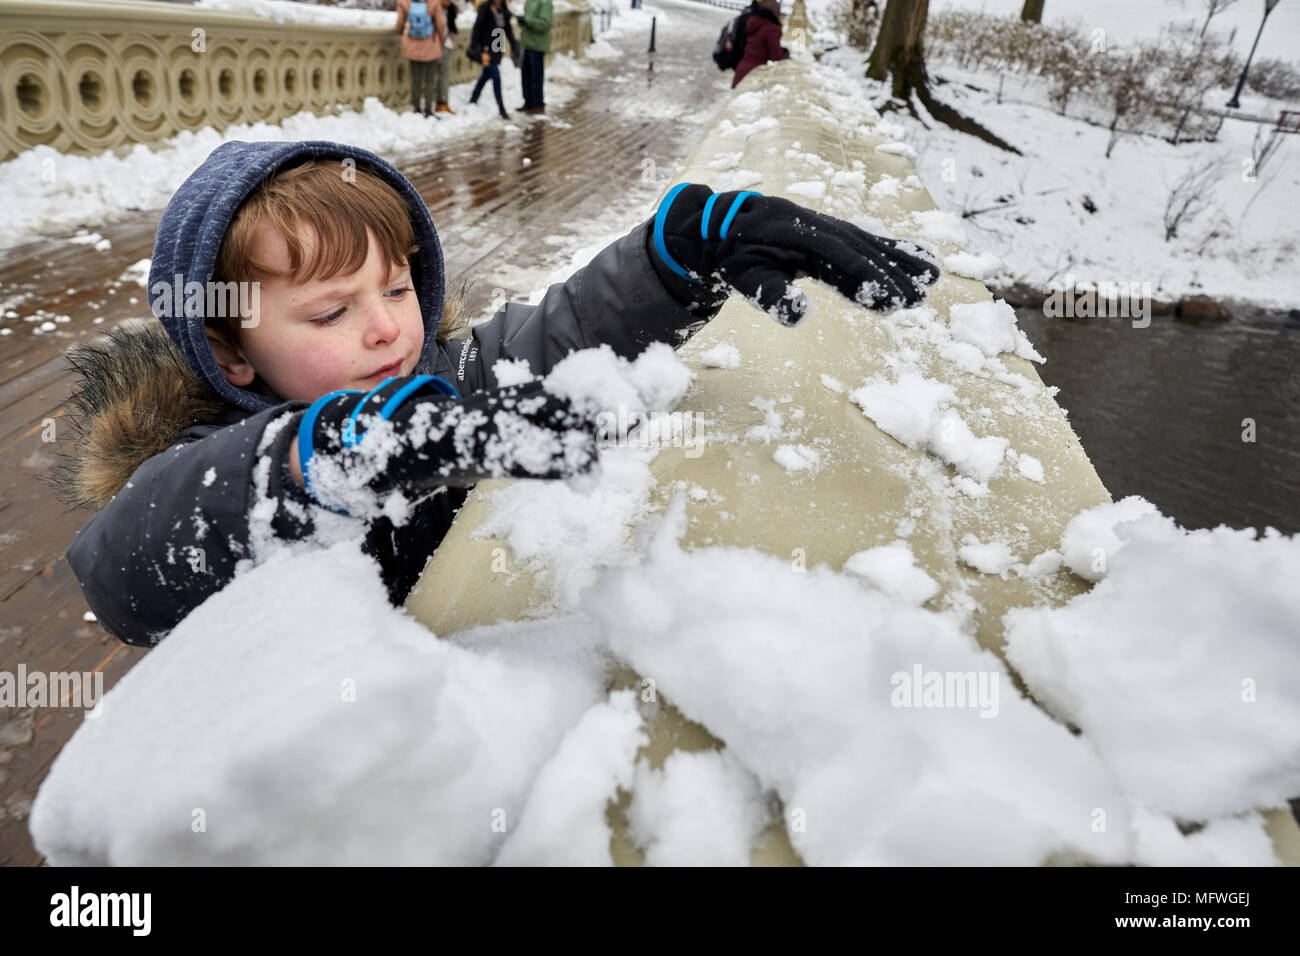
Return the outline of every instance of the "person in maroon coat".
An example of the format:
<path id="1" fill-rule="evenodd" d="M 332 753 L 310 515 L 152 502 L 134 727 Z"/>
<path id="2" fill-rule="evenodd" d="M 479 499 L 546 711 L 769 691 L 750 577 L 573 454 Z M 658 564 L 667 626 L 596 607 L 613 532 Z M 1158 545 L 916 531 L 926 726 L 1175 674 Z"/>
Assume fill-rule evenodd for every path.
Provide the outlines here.
<path id="1" fill-rule="evenodd" d="M 742 59 L 736 67 L 732 85 L 733 89 L 754 68 L 766 62 L 784 59 L 789 56 L 788 50 L 780 44 L 781 32 L 780 5 L 779 0 L 757 0 L 753 6 L 753 12 L 746 22 L 746 39 Z"/>

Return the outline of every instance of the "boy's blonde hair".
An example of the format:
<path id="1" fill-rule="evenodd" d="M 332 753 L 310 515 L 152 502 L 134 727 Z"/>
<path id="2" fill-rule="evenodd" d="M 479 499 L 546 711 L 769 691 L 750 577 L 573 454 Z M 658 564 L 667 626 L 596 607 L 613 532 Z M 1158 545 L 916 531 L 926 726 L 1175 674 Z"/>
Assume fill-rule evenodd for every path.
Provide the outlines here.
<path id="1" fill-rule="evenodd" d="M 404 200 L 386 181 L 360 167 L 344 166 L 335 159 L 312 159 L 277 171 L 260 184 L 239 207 L 222 241 L 213 271 L 216 282 L 252 282 L 263 276 L 281 275 L 253 254 L 253 235 L 264 222 L 284 239 L 290 259 L 289 276 L 299 283 L 354 272 L 364 265 L 369 247 L 367 228 L 374 233 L 380 252 L 388 263 L 401 267 L 419 250 Z M 437 338 L 441 340 L 462 335 L 466 327 L 458 300 L 445 303 Z M 240 341 L 238 316 L 211 317 L 207 322 L 233 345 Z M 318 239 L 309 262 L 300 234 L 308 226 Z"/>

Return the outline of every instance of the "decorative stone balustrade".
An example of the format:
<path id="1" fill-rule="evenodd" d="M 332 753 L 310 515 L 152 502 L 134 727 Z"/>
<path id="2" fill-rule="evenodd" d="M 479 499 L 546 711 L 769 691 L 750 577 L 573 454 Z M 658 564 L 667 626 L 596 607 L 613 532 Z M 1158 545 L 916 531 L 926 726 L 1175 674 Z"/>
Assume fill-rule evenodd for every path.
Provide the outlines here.
<path id="1" fill-rule="evenodd" d="M 282 23 L 248 14 L 157 2 L 88 3 L 81 0 L 0 0 L 0 161 L 40 144 L 71 153 L 91 154 L 139 143 L 156 143 L 182 131 L 260 121 L 274 123 L 305 109 L 321 115 L 342 107 L 360 110 L 367 97 L 375 97 L 392 109 L 409 105 L 409 62 L 400 55 L 395 15 L 391 28 Z M 593 37 L 589 8 L 557 5 L 551 51 L 580 54 Z M 477 68 L 456 48 L 451 51 L 452 84 L 475 79 Z M 466 40 L 473 13 L 467 10 L 459 38 Z"/>

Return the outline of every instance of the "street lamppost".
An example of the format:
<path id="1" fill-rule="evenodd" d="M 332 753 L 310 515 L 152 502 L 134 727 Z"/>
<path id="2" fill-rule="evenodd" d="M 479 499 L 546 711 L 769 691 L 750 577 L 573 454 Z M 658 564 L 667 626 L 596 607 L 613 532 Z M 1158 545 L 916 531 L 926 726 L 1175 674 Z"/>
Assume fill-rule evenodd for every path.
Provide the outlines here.
<path id="1" fill-rule="evenodd" d="M 1257 34 L 1231 100 L 1226 104 L 1228 108 L 1236 109 L 1240 108 L 1239 97 L 1247 78 L 1247 73 L 1261 34 L 1268 16 L 1280 0 L 1265 0 L 1265 11 Z"/>

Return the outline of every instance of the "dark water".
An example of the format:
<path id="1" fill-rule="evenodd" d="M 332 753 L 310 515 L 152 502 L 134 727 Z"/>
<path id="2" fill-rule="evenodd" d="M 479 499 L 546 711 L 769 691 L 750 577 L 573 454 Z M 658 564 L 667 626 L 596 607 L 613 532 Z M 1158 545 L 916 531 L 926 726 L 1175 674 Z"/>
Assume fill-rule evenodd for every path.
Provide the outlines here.
<path id="1" fill-rule="evenodd" d="M 1143 495 L 1186 528 L 1273 526 L 1286 533 L 1300 532 L 1300 314 L 1238 310 L 1229 321 L 1198 324 L 1152 315 L 1148 328 L 1133 328 L 1129 318 L 1066 319 L 1045 317 L 1039 309 L 1016 309 L 1021 327 L 1048 362 L 1038 370 L 1045 383 L 1059 387 L 1058 398 L 1103 482 L 1116 499 L 1129 494 Z M 1255 442 L 1243 442 L 1244 418 L 1255 422 Z"/>

